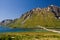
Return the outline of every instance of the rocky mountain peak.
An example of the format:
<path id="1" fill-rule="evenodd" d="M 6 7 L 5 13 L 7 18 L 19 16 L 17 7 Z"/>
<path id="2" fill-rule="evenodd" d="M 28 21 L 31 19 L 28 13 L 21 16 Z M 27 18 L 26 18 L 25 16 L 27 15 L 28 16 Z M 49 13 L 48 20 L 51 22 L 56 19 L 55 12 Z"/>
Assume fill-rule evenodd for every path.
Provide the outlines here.
<path id="1" fill-rule="evenodd" d="M 40 7 L 32 9 L 32 10 L 28 11 L 21 16 L 21 18 L 19 18 L 16 20 L 15 21 L 13 20 L 13 21 L 10 21 L 10 20 L 4 20 L 2 21 L 2 25 L 7 25 L 12 27 L 20 27 L 21 26 L 21 27 L 29 27 L 29 26 L 32 27 L 32 26 L 35 27 L 36 25 L 41 25 L 41 26 L 50 26 L 50 27 L 54 26 L 55 27 L 56 26 L 57 27 L 57 25 L 60 26 L 59 22 L 60 23 L 60 20 L 59 19 L 60 19 L 60 7 L 54 5 L 51 5 L 45 8 L 39 8 Z M 58 19 L 59 21 L 57 21 Z M 57 20 L 56 19 L 57 18 Z M 14 21 L 14 22 L 13 22 Z M 57 23 L 57 24 L 56 24 Z"/>
<path id="2" fill-rule="evenodd" d="M 32 14 L 38 14 L 38 12 L 40 12 L 44 10 L 47 12 L 49 11 L 53 13 L 55 16 L 55 17 L 59 19 L 60 17 L 60 8 L 59 7 L 54 5 L 51 5 L 46 8 L 38 8 L 40 7 L 36 8 L 35 8 L 29 11 L 24 14 L 23 15 L 24 20 L 25 19 L 30 16 L 32 16 Z"/>
<path id="3" fill-rule="evenodd" d="M 0 25 L 6 25 L 12 22 L 14 20 L 8 19 L 4 20 L 0 23 Z"/>
<path id="4" fill-rule="evenodd" d="M 36 9 L 32 9 L 32 11 L 38 11 L 42 9 L 40 8 L 34 8 Z"/>
<path id="5" fill-rule="evenodd" d="M 53 12 L 58 19 L 60 16 L 60 7 L 52 5 L 49 6 L 51 12 Z"/>

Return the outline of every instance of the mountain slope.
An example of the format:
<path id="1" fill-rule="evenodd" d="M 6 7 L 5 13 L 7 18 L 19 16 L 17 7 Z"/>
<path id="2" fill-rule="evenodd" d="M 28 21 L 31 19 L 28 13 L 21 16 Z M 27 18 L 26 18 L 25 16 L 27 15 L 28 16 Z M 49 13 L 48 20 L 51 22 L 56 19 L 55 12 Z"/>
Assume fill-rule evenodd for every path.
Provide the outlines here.
<path id="1" fill-rule="evenodd" d="M 38 25 L 47 27 L 48 28 L 60 28 L 59 25 L 60 27 L 60 8 L 56 6 L 50 5 L 52 6 L 50 6 L 46 8 L 36 8 L 29 11 L 22 15 L 21 18 L 19 18 L 14 22 L 8 25 L 8 26 L 12 27 L 16 28 L 14 27 L 27 28 L 34 28 L 38 26 Z"/>
<path id="2" fill-rule="evenodd" d="M 6 19 L 5 21 L 4 19 L 1 23 L 0 21 L 0 25 L 6 26 L 14 21 L 10 19 Z"/>

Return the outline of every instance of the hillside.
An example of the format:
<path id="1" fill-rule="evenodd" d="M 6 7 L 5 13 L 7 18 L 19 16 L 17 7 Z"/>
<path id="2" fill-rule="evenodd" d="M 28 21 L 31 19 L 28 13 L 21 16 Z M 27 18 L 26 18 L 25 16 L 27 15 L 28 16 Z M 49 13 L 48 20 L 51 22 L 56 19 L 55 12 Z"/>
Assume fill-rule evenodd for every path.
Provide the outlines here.
<path id="1" fill-rule="evenodd" d="M 0 21 L 0 25 L 6 26 L 14 21 L 10 19 L 6 19 L 5 21 L 4 19 L 1 23 Z"/>
<path id="2" fill-rule="evenodd" d="M 38 25 L 43 26 L 49 28 L 60 28 L 60 7 L 52 5 L 51 5 L 46 8 L 35 8 L 25 13 L 19 18 L 13 22 L 12 22 L 9 24 L 7 25 L 14 28 L 18 27 L 21 28 L 39 28 L 37 27 Z"/>

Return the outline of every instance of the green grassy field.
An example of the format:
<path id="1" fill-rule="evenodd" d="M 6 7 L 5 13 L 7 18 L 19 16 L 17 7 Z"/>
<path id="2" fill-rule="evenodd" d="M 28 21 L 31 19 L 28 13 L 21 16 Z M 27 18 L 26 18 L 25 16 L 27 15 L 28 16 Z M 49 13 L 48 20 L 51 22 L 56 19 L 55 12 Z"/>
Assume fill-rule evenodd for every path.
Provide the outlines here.
<path id="1" fill-rule="evenodd" d="M 12 32 L 14 33 L 9 32 L 11 33 L 1 33 L 0 36 L 0 40 L 60 40 L 60 34 L 56 33 L 48 32 L 17 32 L 19 33 L 15 32 L 16 33 Z"/>

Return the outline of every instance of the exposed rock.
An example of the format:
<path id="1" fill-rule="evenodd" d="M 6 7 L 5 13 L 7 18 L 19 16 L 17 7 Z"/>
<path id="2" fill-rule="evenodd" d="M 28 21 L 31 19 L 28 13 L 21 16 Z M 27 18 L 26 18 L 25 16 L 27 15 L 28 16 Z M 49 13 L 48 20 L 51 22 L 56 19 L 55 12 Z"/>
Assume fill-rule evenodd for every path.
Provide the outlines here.
<path id="1" fill-rule="evenodd" d="M 35 11 L 39 12 L 44 10 L 47 11 L 52 11 L 50 12 L 54 13 L 55 17 L 58 19 L 60 19 L 60 7 L 52 5 L 48 6 L 50 7 L 44 8 L 35 8 L 27 12 L 23 15 L 24 20 L 25 19 L 30 15 L 30 16 L 34 13 L 32 12 L 37 12 Z"/>
<path id="2" fill-rule="evenodd" d="M 7 20 L 3 20 L 0 24 L 5 26 L 6 25 L 11 23 L 12 22 L 14 21 L 10 19 L 5 19 Z"/>
<path id="3" fill-rule="evenodd" d="M 60 27 L 60 24 L 59 23 L 60 23 L 60 20 L 59 19 L 60 19 L 60 7 L 52 5 L 48 6 L 47 8 L 35 8 L 27 12 L 22 15 L 21 18 L 16 19 L 13 21 L 13 20 L 9 20 L 8 18 L 7 20 L 4 20 L 1 22 L 1 25 L 7 25 L 11 27 L 24 27 L 25 28 L 26 27 L 26 28 L 28 27 L 28 28 L 35 27 L 36 25 L 47 26 L 47 27 L 52 27 L 53 28 L 53 27 Z M 56 20 L 56 19 L 58 19 Z M 52 26 L 54 26 L 52 27 Z"/>
<path id="4" fill-rule="evenodd" d="M 55 14 L 55 18 L 56 16 L 59 20 L 60 14 L 60 8 L 56 6 L 52 5 L 48 7 L 50 8 L 50 12 L 51 11 Z"/>

